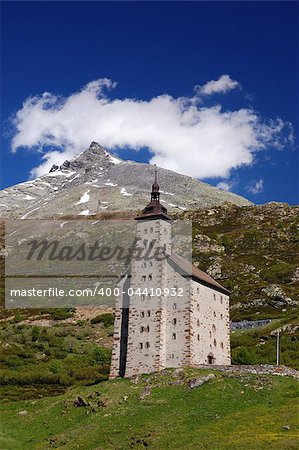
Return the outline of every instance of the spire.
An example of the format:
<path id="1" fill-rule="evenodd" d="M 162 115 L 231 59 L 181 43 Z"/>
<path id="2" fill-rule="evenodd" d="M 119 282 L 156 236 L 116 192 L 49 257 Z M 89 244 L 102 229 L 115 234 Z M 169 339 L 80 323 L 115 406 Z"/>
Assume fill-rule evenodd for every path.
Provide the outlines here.
<path id="1" fill-rule="evenodd" d="M 151 199 L 151 201 L 155 201 L 159 202 L 160 193 L 159 190 L 159 186 L 157 180 L 157 169 L 156 165 L 154 165 L 155 169 L 155 178 L 154 182 L 152 186 Z"/>
<path id="2" fill-rule="evenodd" d="M 150 202 L 143 210 L 141 215 L 135 218 L 140 219 L 153 218 L 151 219 L 158 218 L 163 218 L 167 220 L 171 220 L 167 213 L 167 209 L 160 204 L 160 195 L 156 165 L 154 165 L 154 182 L 152 185 L 151 198 Z"/>

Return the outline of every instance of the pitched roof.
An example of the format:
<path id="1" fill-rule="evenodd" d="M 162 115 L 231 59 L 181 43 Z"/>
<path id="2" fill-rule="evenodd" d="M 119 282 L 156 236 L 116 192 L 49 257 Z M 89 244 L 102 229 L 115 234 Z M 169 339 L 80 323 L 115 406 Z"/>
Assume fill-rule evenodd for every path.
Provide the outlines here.
<path id="1" fill-rule="evenodd" d="M 177 267 L 183 271 L 182 275 L 189 276 L 196 280 L 200 283 L 219 291 L 226 295 L 230 295 L 230 291 L 228 290 L 210 276 L 210 275 L 194 266 L 191 262 L 181 256 L 174 254 L 170 254 L 167 261 L 174 263 Z"/>

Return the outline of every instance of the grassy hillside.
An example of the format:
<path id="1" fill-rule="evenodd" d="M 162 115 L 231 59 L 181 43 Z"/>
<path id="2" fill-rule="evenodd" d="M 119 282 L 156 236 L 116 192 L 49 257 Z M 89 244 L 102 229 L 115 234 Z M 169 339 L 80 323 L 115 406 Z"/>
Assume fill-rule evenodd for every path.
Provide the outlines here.
<path id="1" fill-rule="evenodd" d="M 2 403 L 0 407 L 2 430 L 0 437 L 0 447 L 4 450 L 45 449 L 57 448 L 73 450 L 75 448 L 87 450 L 96 449 L 118 450 L 131 448 L 176 449 L 232 450 L 289 449 L 296 449 L 298 441 L 298 425 L 295 398 L 298 393 L 298 382 L 292 378 L 275 376 L 259 376 L 240 374 L 222 374 L 214 372 L 217 376 L 196 389 L 187 388 L 187 380 L 212 373 L 204 370 L 186 370 L 180 372 L 166 371 L 162 374 L 154 374 L 142 377 L 135 381 L 123 379 L 104 382 L 99 385 L 74 388 L 63 394 L 53 398 L 45 398 L 37 400 Z M 80 404 L 85 406 L 74 406 Z"/>
<path id="2" fill-rule="evenodd" d="M 237 207 L 230 205 L 178 214 L 178 217 L 192 220 L 193 226 L 193 261 L 203 270 L 207 271 L 216 279 L 231 291 L 231 320 L 287 317 L 290 312 L 299 313 L 299 207 L 292 207 L 286 204 L 271 203 L 266 205 L 243 207 Z"/>

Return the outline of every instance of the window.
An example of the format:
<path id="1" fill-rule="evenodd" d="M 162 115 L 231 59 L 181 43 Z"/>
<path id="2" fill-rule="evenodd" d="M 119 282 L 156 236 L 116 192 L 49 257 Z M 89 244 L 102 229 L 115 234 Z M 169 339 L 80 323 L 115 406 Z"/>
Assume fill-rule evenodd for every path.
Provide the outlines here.
<path id="1" fill-rule="evenodd" d="M 223 296 L 221 294 L 220 299 L 220 303 L 223 304 Z"/>
<path id="2" fill-rule="evenodd" d="M 140 316 L 143 317 L 145 316 L 144 311 L 141 311 Z"/>
<path id="3" fill-rule="evenodd" d="M 216 300 L 216 294 L 214 292 L 213 296 L 215 302 Z"/>
<path id="4" fill-rule="evenodd" d="M 215 338 L 214 340 L 214 346 L 218 345 L 217 344 L 217 342 Z"/>
<path id="5" fill-rule="evenodd" d="M 150 330 L 150 327 L 148 325 L 146 328 L 147 332 L 151 331 Z"/>
<path id="6" fill-rule="evenodd" d="M 221 349 L 225 348 L 224 347 L 224 345 L 222 341 L 220 344 Z"/>
<path id="7" fill-rule="evenodd" d="M 177 319 L 175 318 L 173 318 L 172 323 L 174 325 L 178 324 L 177 323 Z"/>
<path id="8" fill-rule="evenodd" d="M 146 229 L 144 229 L 144 234 L 147 234 L 148 230 Z"/>
<path id="9" fill-rule="evenodd" d="M 148 243 L 148 241 L 149 240 L 145 239 L 143 241 L 144 248 L 146 248 Z"/>
<path id="10" fill-rule="evenodd" d="M 171 356 L 171 359 L 174 359 L 174 354 L 172 352 Z"/>
<path id="11" fill-rule="evenodd" d="M 200 336 L 201 335 L 197 334 L 197 340 L 200 341 Z"/>
<path id="12" fill-rule="evenodd" d="M 150 227 L 150 233 L 153 233 L 153 227 Z"/>
<path id="13" fill-rule="evenodd" d="M 200 322 L 198 318 L 197 321 L 197 326 L 200 326 Z"/>
<path id="14" fill-rule="evenodd" d="M 149 281 L 152 281 L 152 274 L 149 274 L 148 277 Z"/>
<path id="15" fill-rule="evenodd" d="M 173 333 L 172 335 L 172 339 L 175 340 L 176 340 L 176 333 Z"/>
<path id="16" fill-rule="evenodd" d="M 212 333 L 213 332 L 209 331 L 209 336 L 212 337 Z"/>
<path id="17" fill-rule="evenodd" d="M 213 323 L 212 330 L 214 332 L 216 332 L 216 327 Z"/>
<path id="18" fill-rule="evenodd" d="M 197 287 L 197 293 L 199 293 L 199 287 Z"/>
<path id="19" fill-rule="evenodd" d="M 223 314 L 220 314 L 220 318 L 223 319 Z"/>
<path id="20" fill-rule="evenodd" d="M 151 311 L 149 309 L 147 312 L 147 316 L 150 317 L 151 313 Z"/>
<path id="21" fill-rule="evenodd" d="M 173 309 L 177 309 L 177 304 L 175 302 L 173 305 Z"/>
<path id="22" fill-rule="evenodd" d="M 143 349 L 143 343 L 139 343 L 139 349 Z"/>
<path id="23" fill-rule="evenodd" d="M 150 343 L 148 342 L 145 343 L 145 348 L 149 349 L 148 348 L 150 347 Z"/>
<path id="24" fill-rule="evenodd" d="M 153 262 L 151 261 L 149 261 L 149 267 L 153 267 Z"/>
<path id="25" fill-rule="evenodd" d="M 145 330 L 145 327 L 143 326 L 140 327 L 140 331 L 142 334 Z"/>
<path id="26" fill-rule="evenodd" d="M 199 312 L 200 308 L 200 305 L 198 303 L 197 305 L 197 309 Z"/>
<path id="27" fill-rule="evenodd" d="M 213 314 L 215 318 L 216 316 L 216 312 L 214 310 Z"/>
<path id="28" fill-rule="evenodd" d="M 142 281 L 146 282 L 144 281 L 146 281 L 146 276 L 144 275 L 142 275 Z"/>

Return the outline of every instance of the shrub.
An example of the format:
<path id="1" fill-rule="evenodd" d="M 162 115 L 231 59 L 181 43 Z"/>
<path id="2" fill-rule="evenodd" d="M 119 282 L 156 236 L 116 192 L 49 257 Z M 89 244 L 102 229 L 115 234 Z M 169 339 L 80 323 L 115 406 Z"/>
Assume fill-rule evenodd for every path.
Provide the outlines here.
<path id="1" fill-rule="evenodd" d="M 54 320 L 64 320 L 68 318 L 73 317 L 74 313 L 72 309 L 55 308 L 51 310 L 49 310 L 51 315 Z"/>
<path id="2" fill-rule="evenodd" d="M 110 313 L 103 313 L 105 314 L 98 315 L 90 320 L 91 324 L 94 324 L 101 323 L 107 328 L 112 325 L 114 324 L 114 314 Z"/>
<path id="3" fill-rule="evenodd" d="M 98 347 L 96 347 L 93 351 L 93 356 L 92 354 L 93 359 L 97 364 L 106 365 L 110 363 L 111 357 L 111 350 L 106 348 Z"/>
<path id="4" fill-rule="evenodd" d="M 264 270 L 263 269 L 262 276 L 269 282 L 290 282 L 292 277 L 293 271 L 294 271 L 291 265 L 285 262 L 281 261 L 277 263 Z"/>
<path id="5" fill-rule="evenodd" d="M 243 347 L 239 347 L 232 351 L 232 364 L 241 364 L 248 365 L 255 364 L 256 362 L 254 354 L 248 349 Z"/>

